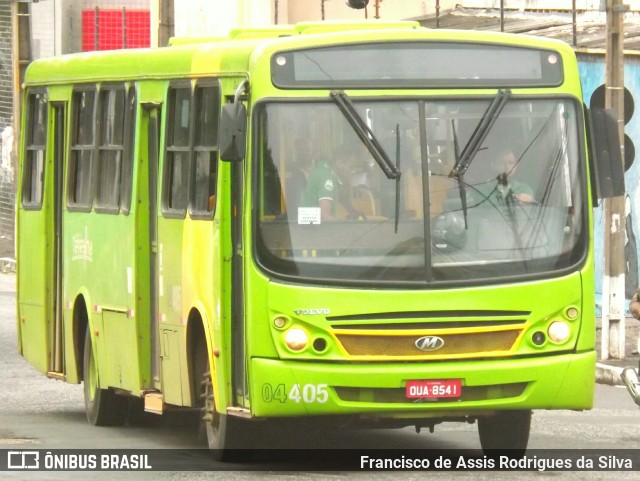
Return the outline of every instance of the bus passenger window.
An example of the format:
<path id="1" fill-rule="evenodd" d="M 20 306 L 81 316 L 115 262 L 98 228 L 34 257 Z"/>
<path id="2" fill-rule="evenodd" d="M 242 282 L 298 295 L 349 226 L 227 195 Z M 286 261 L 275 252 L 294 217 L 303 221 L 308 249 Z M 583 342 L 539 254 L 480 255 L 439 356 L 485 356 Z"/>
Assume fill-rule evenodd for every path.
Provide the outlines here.
<path id="1" fill-rule="evenodd" d="M 128 90 L 124 123 L 123 155 L 120 179 L 120 208 L 123 213 L 128 214 L 130 210 L 132 191 L 133 163 L 136 122 L 136 94 L 135 87 L 131 86 Z"/>
<path id="2" fill-rule="evenodd" d="M 27 116 L 27 132 L 25 150 L 24 168 L 22 190 L 22 201 L 24 207 L 31 208 L 40 208 L 42 204 L 44 183 L 44 176 L 47 130 L 47 100 L 44 92 L 30 94 L 28 97 Z"/>
<path id="3" fill-rule="evenodd" d="M 73 122 L 71 154 L 68 179 L 68 201 L 69 207 L 84 210 L 90 210 L 92 201 L 92 167 L 95 144 L 94 140 L 95 124 L 95 103 L 96 93 L 92 90 L 74 91 L 72 106 Z"/>
<path id="4" fill-rule="evenodd" d="M 215 205 L 215 200 L 217 176 L 218 148 L 217 142 L 218 138 L 218 125 L 220 106 L 219 88 L 215 86 L 198 86 L 195 90 L 194 112 L 196 121 L 195 126 L 194 169 L 193 167 L 192 196 L 190 206 L 190 212 L 193 217 L 202 217 L 211 218 Z"/>
<path id="5" fill-rule="evenodd" d="M 192 212 L 196 214 L 213 212 L 216 186 L 216 154 L 209 152 L 197 152 L 195 159 L 195 174 L 192 204 Z"/>
<path id="6" fill-rule="evenodd" d="M 169 93 L 169 114 L 167 118 L 167 133 L 168 137 L 165 162 L 165 174 L 163 198 L 163 207 L 167 210 L 183 214 L 187 208 L 191 151 L 190 145 L 191 133 L 191 90 L 190 86 L 178 88 L 172 88 Z"/>
<path id="7" fill-rule="evenodd" d="M 96 207 L 113 212 L 117 212 L 119 204 L 119 189 L 123 150 L 124 124 L 123 120 L 125 107 L 125 92 L 124 88 L 102 90 L 100 96 L 100 136 L 98 154 L 98 175 L 96 199 Z"/>

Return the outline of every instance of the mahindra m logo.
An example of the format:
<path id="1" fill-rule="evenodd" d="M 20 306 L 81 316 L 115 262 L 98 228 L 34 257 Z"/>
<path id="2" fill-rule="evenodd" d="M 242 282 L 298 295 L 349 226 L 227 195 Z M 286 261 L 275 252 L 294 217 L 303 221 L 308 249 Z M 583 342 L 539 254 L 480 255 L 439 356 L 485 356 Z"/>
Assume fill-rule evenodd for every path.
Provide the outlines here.
<path id="1" fill-rule="evenodd" d="M 423 336 L 415 341 L 415 346 L 419 349 L 423 351 L 433 351 L 439 349 L 444 346 L 445 342 L 442 338 L 435 336 Z"/>

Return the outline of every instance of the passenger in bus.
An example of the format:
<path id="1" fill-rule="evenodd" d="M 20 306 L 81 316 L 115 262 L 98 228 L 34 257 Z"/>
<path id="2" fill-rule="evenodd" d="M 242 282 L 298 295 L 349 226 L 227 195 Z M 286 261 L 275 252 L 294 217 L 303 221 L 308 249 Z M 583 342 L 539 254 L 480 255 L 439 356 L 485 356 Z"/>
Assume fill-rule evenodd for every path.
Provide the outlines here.
<path id="1" fill-rule="evenodd" d="M 364 218 L 363 214 L 352 205 L 351 192 L 351 180 L 353 173 L 353 156 L 348 147 L 342 146 L 332 155 L 316 160 L 309 174 L 301 202 L 301 207 L 320 207 L 320 219 L 323 221 L 350 218 Z"/>
<path id="2" fill-rule="evenodd" d="M 290 162 L 286 176 L 285 193 L 285 198 L 286 208 L 290 215 L 295 212 L 298 207 L 301 206 L 302 197 L 306 188 L 308 178 L 312 169 L 314 156 L 312 144 L 308 139 L 303 138 L 299 138 L 295 141 L 294 148 L 293 161 Z"/>

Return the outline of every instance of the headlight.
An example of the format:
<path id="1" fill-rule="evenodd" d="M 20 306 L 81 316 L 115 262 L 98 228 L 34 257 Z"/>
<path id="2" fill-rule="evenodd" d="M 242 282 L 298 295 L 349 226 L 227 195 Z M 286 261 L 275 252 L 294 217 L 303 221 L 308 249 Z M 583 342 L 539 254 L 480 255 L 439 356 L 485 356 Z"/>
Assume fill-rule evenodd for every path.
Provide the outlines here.
<path id="1" fill-rule="evenodd" d="M 549 338 L 556 343 L 563 343 L 569 338 L 570 334 L 570 327 L 566 322 L 562 321 L 555 321 L 549 326 L 548 331 Z"/>
<path id="2" fill-rule="evenodd" d="M 303 350 L 306 346 L 308 342 L 308 338 L 307 333 L 302 329 L 298 328 L 294 328 L 287 331 L 285 337 L 285 342 L 288 348 L 294 351 L 298 351 Z"/>

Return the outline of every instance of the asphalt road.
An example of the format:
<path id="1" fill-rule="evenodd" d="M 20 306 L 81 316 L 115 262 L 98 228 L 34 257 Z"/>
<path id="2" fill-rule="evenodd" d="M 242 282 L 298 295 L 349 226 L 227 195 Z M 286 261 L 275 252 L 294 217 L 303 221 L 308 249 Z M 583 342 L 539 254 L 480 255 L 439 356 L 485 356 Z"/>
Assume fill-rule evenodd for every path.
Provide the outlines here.
<path id="1" fill-rule="evenodd" d="M 97 449 L 189 449 L 200 448 L 191 415 L 168 415 L 154 426 L 101 428 L 89 426 L 85 418 L 82 387 L 48 379 L 34 369 L 17 353 L 15 329 L 15 276 L 0 274 L 0 450 Z M 324 449 L 420 449 L 477 450 L 479 446 L 476 425 L 450 424 L 438 425 L 434 434 L 424 430 L 419 434 L 410 428 L 394 430 L 375 430 L 335 429 L 331 426 L 299 424 L 284 426 L 267 425 L 261 434 L 266 448 L 306 449 L 317 453 L 312 469 L 306 469 L 305 459 L 290 459 L 281 455 L 278 460 L 260 459 L 233 465 L 238 471 L 219 471 L 222 466 L 200 452 L 194 456 L 195 466 L 208 470 L 200 472 L 176 471 L 148 472 L 0 472 L 1 479 L 21 480 L 42 479 L 46 480 L 93 479 L 115 480 L 142 479 L 157 480 L 262 479 L 266 477 L 281 479 L 371 479 L 373 472 L 325 472 L 317 466 L 318 455 L 322 459 Z M 587 412 L 555 411 L 539 411 L 534 413 L 529 449 L 542 450 L 578 449 L 587 450 L 629 449 L 640 457 L 640 411 L 623 388 L 599 385 L 596 390 L 595 408 Z M 459 472 L 375 471 L 375 478 L 408 480 L 429 478 L 434 479 L 559 479 L 638 479 L 640 466 L 636 466 L 636 471 L 508 472 L 478 471 Z M 303 456 L 302 451 L 291 451 L 294 456 Z M 331 466 L 328 450 L 326 465 Z"/>

